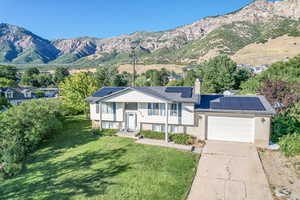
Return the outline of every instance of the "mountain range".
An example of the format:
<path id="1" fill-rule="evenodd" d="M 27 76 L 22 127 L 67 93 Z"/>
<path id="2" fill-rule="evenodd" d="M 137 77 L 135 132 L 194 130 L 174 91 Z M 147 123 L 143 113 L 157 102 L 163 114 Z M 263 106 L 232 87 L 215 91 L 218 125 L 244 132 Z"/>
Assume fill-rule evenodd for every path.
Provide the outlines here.
<path id="1" fill-rule="evenodd" d="M 292 42 L 294 46 L 294 54 L 300 53 L 300 47 L 297 53 L 297 43 L 293 42 L 293 38 L 300 40 L 300 0 L 286 0 L 273 2 L 261 0 L 257 0 L 236 11 L 223 15 L 203 18 L 191 24 L 182 26 L 169 30 L 157 32 L 141 31 L 130 34 L 126 34 L 110 38 L 79 37 L 81 38 L 47 40 L 38 36 L 24 28 L 4 23 L 0 24 L 0 63 L 33 65 L 44 64 L 51 65 L 68 64 L 86 66 L 95 66 L 103 64 L 113 64 L 130 63 L 130 52 L 133 44 L 137 45 L 136 52 L 138 56 L 138 62 L 144 64 L 185 64 L 198 63 L 210 58 L 219 54 L 227 54 L 238 60 L 240 52 L 245 53 L 245 49 L 252 45 L 265 45 L 279 38 L 284 38 L 288 37 Z"/>

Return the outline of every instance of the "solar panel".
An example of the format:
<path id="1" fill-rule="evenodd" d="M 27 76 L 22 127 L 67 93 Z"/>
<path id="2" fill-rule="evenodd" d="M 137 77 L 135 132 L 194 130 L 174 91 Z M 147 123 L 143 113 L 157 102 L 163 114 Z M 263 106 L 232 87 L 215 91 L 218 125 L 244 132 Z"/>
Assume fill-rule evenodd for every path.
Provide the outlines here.
<path id="1" fill-rule="evenodd" d="M 190 98 L 192 97 L 193 89 L 192 87 L 167 87 L 165 91 L 165 92 L 170 93 L 181 93 L 181 97 L 184 98 Z"/>
<path id="2" fill-rule="evenodd" d="M 103 97 L 119 91 L 125 89 L 125 87 L 109 87 L 107 88 L 103 88 L 99 90 L 92 95 L 94 97 Z"/>
<path id="3" fill-rule="evenodd" d="M 261 111 L 265 110 L 264 106 L 263 105 L 258 97 L 222 97 L 221 99 L 220 97 L 220 102 L 211 102 L 210 104 L 210 108 L 215 109 L 234 110 L 252 110 Z"/>

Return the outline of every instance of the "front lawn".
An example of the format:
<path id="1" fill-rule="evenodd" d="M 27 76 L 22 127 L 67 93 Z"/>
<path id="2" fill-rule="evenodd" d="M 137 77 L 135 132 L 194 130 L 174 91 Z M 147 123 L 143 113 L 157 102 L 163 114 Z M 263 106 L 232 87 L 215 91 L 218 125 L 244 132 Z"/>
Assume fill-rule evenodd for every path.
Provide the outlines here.
<path id="1" fill-rule="evenodd" d="M 37 200 L 46 199 L 62 200 L 69 199 L 122 200 L 182 200 L 185 198 L 195 173 L 198 156 L 188 152 L 183 152 L 166 148 L 136 144 L 131 139 L 115 137 L 102 137 L 96 136 L 91 133 L 90 123 L 81 116 L 66 119 L 64 131 L 58 133 L 36 152 L 33 154 L 27 162 L 26 168 L 19 176 L 6 180 L 0 182 L 0 199 L 24 200 L 29 199 Z"/>

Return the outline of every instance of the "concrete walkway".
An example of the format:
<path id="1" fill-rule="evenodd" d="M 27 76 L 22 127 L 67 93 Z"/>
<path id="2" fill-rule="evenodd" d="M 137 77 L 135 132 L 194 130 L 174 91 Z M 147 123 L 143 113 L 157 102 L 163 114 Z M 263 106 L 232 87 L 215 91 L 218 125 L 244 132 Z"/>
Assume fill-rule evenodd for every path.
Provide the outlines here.
<path id="1" fill-rule="evenodd" d="M 143 138 L 136 141 L 136 143 L 138 143 L 142 144 L 158 146 L 171 148 L 180 149 L 178 150 L 192 151 L 192 146 L 190 145 L 183 145 L 172 143 L 167 143 L 163 140 L 159 140 Z M 192 152 L 199 153 L 200 153 L 201 150 L 198 148 L 197 148 Z"/>
<path id="2" fill-rule="evenodd" d="M 215 141 L 208 141 L 203 150 L 195 178 L 189 195 L 187 200 L 273 200 L 267 179 L 266 178 L 262 165 L 257 152 L 256 147 L 250 144 L 242 143 L 223 142 Z"/>

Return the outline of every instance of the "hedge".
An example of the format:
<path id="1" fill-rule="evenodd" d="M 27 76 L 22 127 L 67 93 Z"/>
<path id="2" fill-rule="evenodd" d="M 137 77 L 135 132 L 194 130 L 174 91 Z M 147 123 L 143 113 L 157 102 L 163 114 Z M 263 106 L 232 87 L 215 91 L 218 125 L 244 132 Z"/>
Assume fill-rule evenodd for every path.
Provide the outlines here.
<path id="1" fill-rule="evenodd" d="M 141 135 L 146 138 L 153 139 L 157 139 L 161 140 L 165 139 L 165 133 L 163 132 L 159 132 L 147 130 L 142 130 L 141 132 L 140 130 L 140 135 Z"/>
<path id="2" fill-rule="evenodd" d="M 193 137 L 187 134 L 182 133 L 179 133 L 175 134 L 170 134 L 169 139 L 175 143 L 178 144 L 189 145 L 193 143 Z"/>

